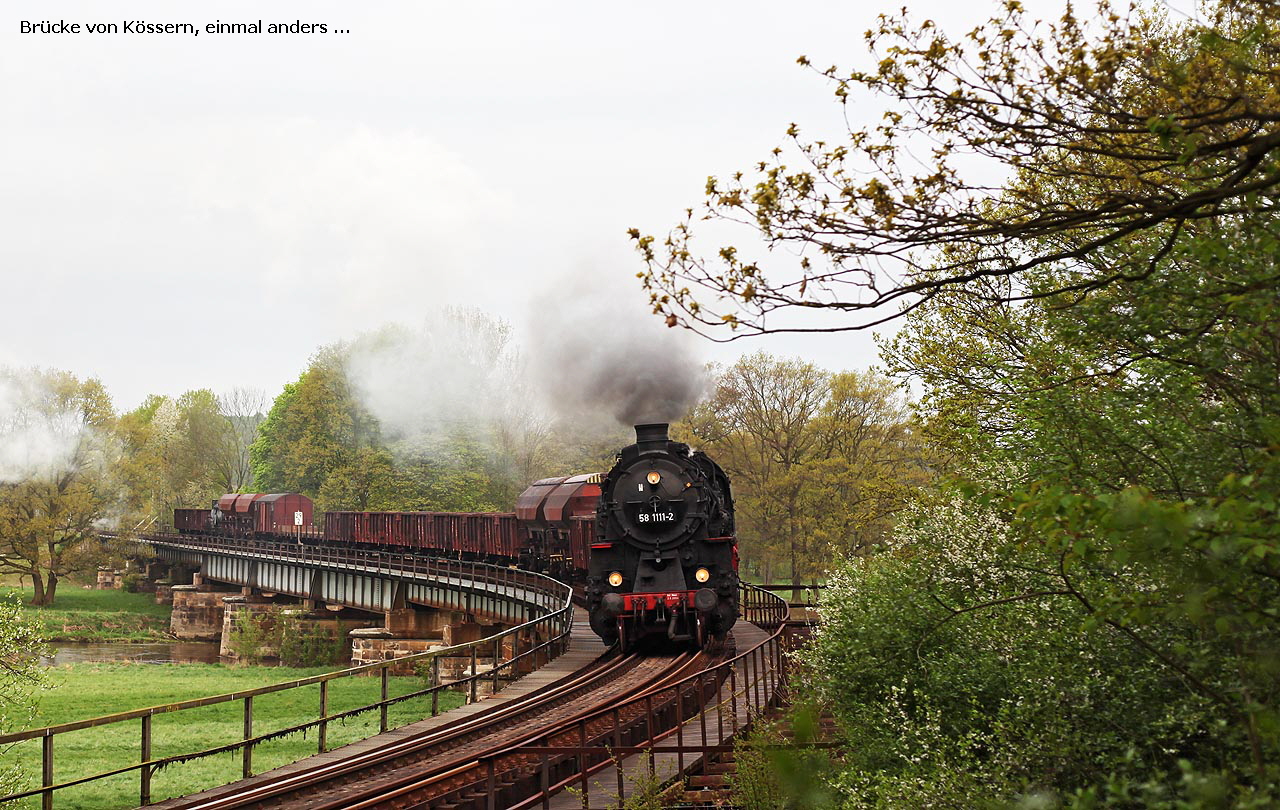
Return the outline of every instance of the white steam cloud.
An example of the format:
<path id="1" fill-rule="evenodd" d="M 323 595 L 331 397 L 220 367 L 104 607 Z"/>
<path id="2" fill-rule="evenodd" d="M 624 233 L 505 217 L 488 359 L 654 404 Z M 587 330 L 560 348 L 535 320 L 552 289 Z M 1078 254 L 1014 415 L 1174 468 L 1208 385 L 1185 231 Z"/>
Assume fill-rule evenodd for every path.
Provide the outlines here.
<path id="1" fill-rule="evenodd" d="M 471 432 L 501 416 L 504 388 L 517 373 L 517 358 L 509 342 L 510 328 L 475 311 L 447 310 L 432 315 L 417 331 L 395 326 L 361 338 L 352 346 L 347 361 L 346 375 L 360 401 L 379 421 L 389 441 L 461 429 Z"/>
<path id="2" fill-rule="evenodd" d="M 48 477 L 75 470 L 86 461 L 86 449 L 93 444 L 91 428 L 85 425 L 78 411 L 58 401 L 58 397 L 35 375 L 0 375 L 0 484 L 18 483 L 35 478 Z"/>

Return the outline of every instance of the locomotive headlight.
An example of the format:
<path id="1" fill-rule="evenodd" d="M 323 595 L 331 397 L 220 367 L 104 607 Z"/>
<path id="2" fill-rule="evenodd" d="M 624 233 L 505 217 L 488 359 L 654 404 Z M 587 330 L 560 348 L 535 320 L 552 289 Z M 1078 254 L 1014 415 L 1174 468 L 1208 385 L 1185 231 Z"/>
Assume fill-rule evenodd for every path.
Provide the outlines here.
<path id="1" fill-rule="evenodd" d="M 706 568 L 698 568 L 695 573 L 695 579 L 700 583 L 706 583 L 710 578 L 710 571 Z"/>
<path id="2" fill-rule="evenodd" d="M 611 586 L 616 587 L 620 587 L 623 582 L 623 576 L 621 572 L 615 571 L 608 576 L 608 581 Z"/>
<path id="3" fill-rule="evenodd" d="M 655 471 L 650 471 L 647 476 L 647 480 L 650 485 L 656 486 L 661 480 L 661 476 L 659 472 Z"/>

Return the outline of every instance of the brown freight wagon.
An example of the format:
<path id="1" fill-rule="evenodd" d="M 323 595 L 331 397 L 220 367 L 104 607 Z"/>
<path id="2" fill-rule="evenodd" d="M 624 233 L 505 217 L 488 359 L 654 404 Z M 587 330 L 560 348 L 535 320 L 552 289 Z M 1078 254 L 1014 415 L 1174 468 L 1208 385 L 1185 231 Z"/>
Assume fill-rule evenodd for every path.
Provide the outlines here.
<path id="1" fill-rule="evenodd" d="M 520 547 L 516 517 L 514 513 L 474 513 L 467 516 L 467 527 L 464 535 L 469 543 L 468 554 L 481 558 L 507 562 L 515 562 L 519 556 Z"/>
<path id="2" fill-rule="evenodd" d="M 174 510 L 173 526 L 178 533 L 203 533 L 209 531 L 210 509 L 206 508 L 200 509 L 180 508 Z"/>
<path id="3" fill-rule="evenodd" d="M 346 546 L 351 545 L 354 529 L 355 513 L 347 511 L 329 511 L 324 513 L 323 520 L 323 528 L 325 542 Z"/>
<path id="4" fill-rule="evenodd" d="M 402 530 L 404 514 L 388 512 L 366 512 L 340 511 L 324 513 L 324 535 L 327 541 L 342 545 L 361 546 L 405 546 Z"/>
<path id="5" fill-rule="evenodd" d="M 519 523 L 514 513 L 498 513 L 490 516 L 493 522 L 494 537 L 491 554 L 512 562 L 517 561 L 523 544 L 520 529 Z"/>
<path id="6" fill-rule="evenodd" d="M 403 534 L 404 515 L 392 512 L 357 512 L 357 528 L 356 543 L 367 545 L 386 546 L 398 548 L 406 545 Z"/>
<path id="7" fill-rule="evenodd" d="M 312 524 L 314 504 L 308 496 L 297 493 L 276 493 L 258 496 L 250 505 L 252 531 L 258 534 L 279 535 L 298 535 L 309 534 Z"/>

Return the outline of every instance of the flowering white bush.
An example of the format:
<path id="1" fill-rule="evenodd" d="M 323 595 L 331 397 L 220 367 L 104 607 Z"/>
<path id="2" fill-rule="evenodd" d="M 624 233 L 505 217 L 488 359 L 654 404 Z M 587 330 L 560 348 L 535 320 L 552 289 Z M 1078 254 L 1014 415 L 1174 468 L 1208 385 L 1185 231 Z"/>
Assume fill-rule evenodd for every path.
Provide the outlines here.
<path id="1" fill-rule="evenodd" d="M 44 648 L 35 625 L 24 617 L 17 594 L 11 593 L 0 598 L 0 733 L 22 730 L 32 721 L 36 710 L 33 693 L 44 685 L 43 672 L 39 657 Z M 15 764 L 6 767 L 0 766 L 0 795 L 6 795 L 19 789 L 25 775 Z"/>
<path id="2" fill-rule="evenodd" d="M 807 690 L 834 710 L 848 737 L 846 766 L 834 785 L 849 807 L 972 807 L 979 798 L 999 804 L 1026 796 L 1055 805 L 1109 773 L 1140 773 L 1154 761 L 1163 761 L 1208 723 L 1220 722 L 1206 703 L 1191 696 L 1120 633 L 1091 631 L 1079 600 L 1062 589 L 1050 551 L 983 506 L 958 495 L 934 502 L 921 501 L 905 515 L 886 553 L 843 561 L 832 572 L 815 641 L 798 653 Z"/>

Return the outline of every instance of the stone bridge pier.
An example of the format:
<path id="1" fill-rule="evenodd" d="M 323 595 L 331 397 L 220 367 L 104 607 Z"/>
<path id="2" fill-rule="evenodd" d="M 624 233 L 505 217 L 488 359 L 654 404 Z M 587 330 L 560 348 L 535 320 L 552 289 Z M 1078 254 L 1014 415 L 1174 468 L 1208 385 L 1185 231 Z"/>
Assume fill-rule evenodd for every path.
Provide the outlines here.
<path id="1" fill-rule="evenodd" d="M 239 591 L 224 590 L 220 591 L 196 584 L 188 585 L 176 585 L 171 587 L 172 611 L 170 619 L 170 631 L 178 640 L 219 641 L 222 635 L 224 620 L 224 598 Z"/>
<path id="2" fill-rule="evenodd" d="M 262 639 L 253 657 L 279 659 L 277 626 L 286 622 L 292 631 L 336 638 L 340 633 L 348 637 L 351 665 L 381 662 L 477 640 L 503 631 L 505 624 L 484 624 L 464 612 L 408 604 L 378 614 L 310 600 L 286 597 L 257 589 L 205 582 L 197 572 L 194 584 L 170 586 L 167 596 L 172 599 L 170 630 L 179 640 L 220 641 L 219 655 L 227 660 L 240 660 L 247 652 L 242 645 Z M 409 664 L 392 670 L 396 674 L 413 674 L 413 668 Z M 509 640 L 504 646 L 504 654 L 509 657 L 514 646 Z M 492 654 L 480 657 L 486 667 L 491 665 Z"/>
<path id="3" fill-rule="evenodd" d="M 393 660 L 477 640 L 502 632 L 507 625 L 479 623 L 475 616 L 459 611 L 406 604 L 388 610 L 382 627 L 351 630 L 352 666 Z M 442 659 L 442 678 L 448 680 L 461 676 L 462 660 Z M 415 674 L 414 666 L 407 662 L 392 668 L 391 673 L 401 675 Z M 478 664 L 487 672 L 493 665 L 493 654 L 484 655 L 482 650 L 478 655 Z M 469 670 L 469 655 L 464 663 Z"/>

